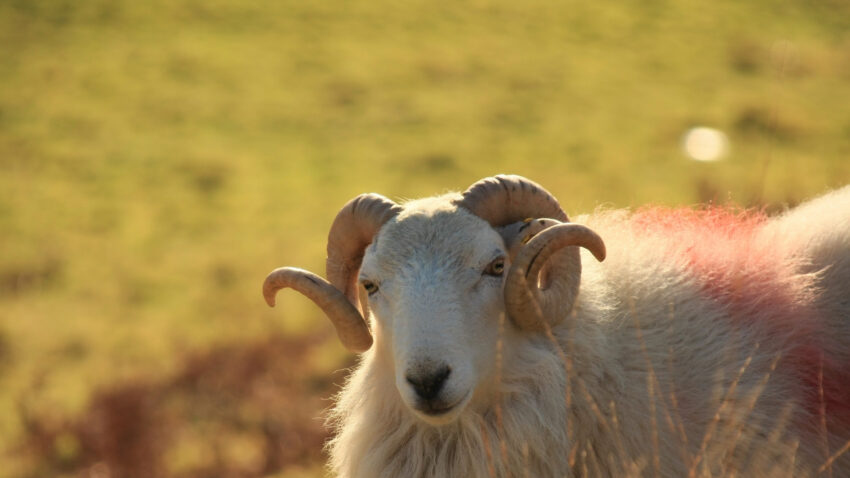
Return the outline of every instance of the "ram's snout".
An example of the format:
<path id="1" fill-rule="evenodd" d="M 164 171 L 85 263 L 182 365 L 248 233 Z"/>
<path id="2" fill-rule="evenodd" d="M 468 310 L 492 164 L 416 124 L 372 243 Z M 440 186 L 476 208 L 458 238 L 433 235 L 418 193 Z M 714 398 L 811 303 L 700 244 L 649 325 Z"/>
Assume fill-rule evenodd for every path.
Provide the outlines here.
<path id="1" fill-rule="evenodd" d="M 423 371 L 408 372 L 405 376 L 406 380 L 413 388 L 420 399 L 429 401 L 437 397 L 451 372 L 451 368 L 446 365 L 428 368 Z"/>
<path id="2" fill-rule="evenodd" d="M 463 388 L 463 379 L 453 371 L 452 367 L 442 362 L 425 362 L 408 368 L 404 375 L 404 383 L 397 384 L 403 389 L 402 395 L 406 396 L 408 404 L 424 421 L 437 425 L 450 422 L 462 411 L 471 393 Z"/>

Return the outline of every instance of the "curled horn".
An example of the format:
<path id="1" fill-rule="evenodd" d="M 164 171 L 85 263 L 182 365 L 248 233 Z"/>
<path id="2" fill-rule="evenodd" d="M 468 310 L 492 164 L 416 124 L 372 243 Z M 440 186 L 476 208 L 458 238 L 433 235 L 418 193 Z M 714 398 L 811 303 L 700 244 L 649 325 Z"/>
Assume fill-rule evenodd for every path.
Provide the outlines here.
<path id="1" fill-rule="evenodd" d="M 332 225 L 328 236 L 326 270 L 329 281 L 337 288 L 344 293 L 350 302 L 357 307 L 359 303 L 357 289 L 357 276 L 366 247 L 371 243 L 383 224 L 398 214 L 401 209 L 399 205 L 379 194 L 370 193 L 357 196 L 346 204 L 337 215 Z"/>
<path id="2" fill-rule="evenodd" d="M 509 175 L 499 175 L 478 181 L 464 192 L 457 204 L 490 223 L 492 227 L 499 228 L 531 218 L 551 218 L 555 220 L 546 223 L 559 224 L 544 230 L 519 249 L 508 274 L 505 287 L 505 301 L 507 312 L 518 327 L 529 330 L 540 330 L 544 322 L 553 325 L 564 319 L 571 308 L 578 293 L 581 271 L 581 266 L 578 248 L 568 246 L 580 246 L 588 249 L 601 261 L 605 255 L 604 244 L 599 236 L 586 227 L 572 224 L 560 224 L 568 221 L 568 217 L 554 197 L 541 186 L 521 176 Z"/>
<path id="3" fill-rule="evenodd" d="M 568 217 L 554 197 L 542 187 L 534 182 L 520 176 L 512 175 L 498 175 L 480 180 L 467 189 L 458 205 L 465 208 L 491 224 L 495 228 L 502 227 L 529 218 L 552 218 L 562 222 L 568 221 Z"/>
<path id="4" fill-rule="evenodd" d="M 571 310 L 578 292 L 581 266 L 577 249 L 574 254 L 552 262 L 565 262 L 567 270 L 559 271 L 549 270 L 547 274 L 541 275 L 544 266 L 555 253 L 569 246 L 581 246 L 586 248 L 600 261 L 604 260 L 606 253 L 604 242 L 594 231 L 582 225 L 567 223 L 563 223 L 548 228 L 532 238 L 524 247 L 519 250 L 507 276 L 504 295 L 506 310 L 520 329 L 539 330 L 544 328 L 543 324 L 554 325 L 564 319 Z"/>
<path id="5" fill-rule="evenodd" d="M 354 352 L 362 352 L 367 350 L 371 347 L 372 339 L 369 329 L 360 313 L 336 287 L 317 275 L 305 270 L 288 267 L 284 267 L 273 270 L 267 277 L 263 285 L 263 294 L 268 305 L 272 307 L 275 305 L 275 296 L 278 290 L 285 288 L 291 288 L 301 293 L 309 298 L 321 308 L 334 324 L 341 342 L 350 350 Z"/>
<path id="6" fill-rule="evenodd" d="M 283 288 L 292 288 L 308 297 L 322 309 L 333 323 L 342 342 L 347 348 L 355 352 L 363 352 L 371 347 L 372 337 L 359 306 L 356 278 L 365 250 L 384 223 L 396 215 L 401 207 L 390 200 L 377 194 L 363 194 L 351 200 L 340 210 L 331 227 L 328 237 L 326 271 L 330 282 L 308 271 L 286 267 L 277 269 L 270 273 L 263 284 L 263 294 L 269 306 L 274 306 L 276 292 Z"/>

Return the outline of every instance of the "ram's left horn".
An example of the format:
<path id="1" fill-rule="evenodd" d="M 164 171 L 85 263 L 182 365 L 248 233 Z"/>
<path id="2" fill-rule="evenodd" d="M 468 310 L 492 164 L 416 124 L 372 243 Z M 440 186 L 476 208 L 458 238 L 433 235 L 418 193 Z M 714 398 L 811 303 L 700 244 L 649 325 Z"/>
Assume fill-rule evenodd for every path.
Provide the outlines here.
<path id="1" fill-rule="evenodd" d="M 540 274 L 549 259 L 557 252 L 565 247 L 578 246 L 586 248 L 600 261 L 604 260 L 606 253 L 604 242 L 595 232 L 582 225 L 565 223 L 547 228 L 535 236 L 518 251 L 507 277 L 505 288 L 505 304 L 508 314 L 520 328 L 528 330 L 540 330 L 544 328 L 544 323 L 553 326 L 565 318 L 570 312 L 577 296 L 580 282 L 581 266 L 577 254 L 563 257 L 573 263 L 563 268 L 555 268 L 548 273 L 552 275 L 569 275 L 559 280 L 541 280 Z"/>

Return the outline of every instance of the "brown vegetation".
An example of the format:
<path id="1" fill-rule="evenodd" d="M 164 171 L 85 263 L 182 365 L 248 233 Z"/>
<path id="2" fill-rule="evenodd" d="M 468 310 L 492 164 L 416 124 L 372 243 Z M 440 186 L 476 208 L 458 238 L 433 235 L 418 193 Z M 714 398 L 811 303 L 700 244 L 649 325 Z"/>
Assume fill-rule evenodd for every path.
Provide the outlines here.
<path id="1" fill-rule="evenodd" d="M 81 416 L 56 420 L 35 414 L 21 400 L 20 413 L 26 432 L 15 452 L 27 456 L 26 477 L 66 475 L 120 478 L 172 477 L 179 478 L 226 477 L 243 478 L 265 476 L 294 465 L 308 466 L 324 462 L 321 449 L 328 434 L 318 416 L 327 403 L 321 400 L 333 393 L 334 383 L 342 382 L 344 371 L 318 377 L 315 366 L 307 366 L 322 337 L 297 338 L 277 336 L 255 343 L 222 346 L 186 357 L 177 374 L 159 381 L 138 381 L 97 391 Z"/>

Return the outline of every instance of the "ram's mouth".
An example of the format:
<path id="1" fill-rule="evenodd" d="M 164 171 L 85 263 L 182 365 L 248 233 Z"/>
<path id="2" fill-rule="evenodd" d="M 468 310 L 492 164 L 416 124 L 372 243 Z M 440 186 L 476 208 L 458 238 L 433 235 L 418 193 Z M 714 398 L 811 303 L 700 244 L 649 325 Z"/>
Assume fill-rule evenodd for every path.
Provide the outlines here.
<path id="1" fill-rule="evenodd" d="M 436 417 L 437 416 L 443 415 L 451 411 L 458 404 L 453 404 L 448 406 L 444 406 L 440 404 L 435 404 L 425 403 L 420 409 L 421 412 L 427 415 Z"/>
<path id="2" fill-rule="evenodd" d="M 456 413 L 463 409 L 470 396 L 469 392 L 462 397 L 462 398 L 451 403 L 447 403 L 443 400 L 423 401 L 417 403 L 416 410 L 425 416 L 428 421 L 446 422 L 451 421 Z"/>

